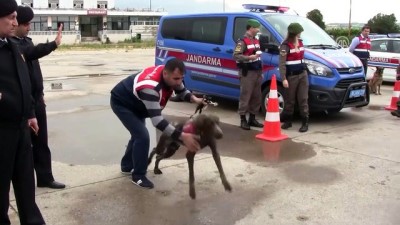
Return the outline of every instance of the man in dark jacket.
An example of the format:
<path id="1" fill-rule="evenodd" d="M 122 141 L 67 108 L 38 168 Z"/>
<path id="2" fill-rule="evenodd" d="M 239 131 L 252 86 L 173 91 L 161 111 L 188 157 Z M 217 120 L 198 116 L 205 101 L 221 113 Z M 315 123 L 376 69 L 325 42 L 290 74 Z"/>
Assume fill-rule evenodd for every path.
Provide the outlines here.
<path id="1" fill-rule="evenodd" d="M 10 40 L 17 25 L 16 15 L 17 3 L 13 0 L 1 0 L 0 3 L 0 174 L 0 224 L 11 224 L 8 216 L 10 184 L 12 180 L 17 206 L 20 223 L 26 225 L 36 225 L 45 223 L 40 211 L 35 201 L 35 188 L 32 153 L 30 135 L 30 127 L 34 130 L 38 130 L 37 122 L 34 115 L 33 102 L 31 96 L 31 86 L 28 69 L 25 60 L 25 55 L 21 53 L 17 45 Z M 33 56 L 28 52 L 27 56 Z"/>
<path id="2" fill-rule="evenodd" d="M 55 181 L 52 173 L 51 160 L 51 153 L 48 144 L 47 119 L 45 102 L 43 96 L 44 96 L 43 79 L 39 62 L 36 58 L 35 60 L 26 60 L 30 74 L 32 86 L 32 93 L 35 103 L 35 112 L 38 123 L 39 129 L 38 133 L 31 132 L 34 166 L 36 172 L 37 186 L 40 187 L 46 187 L 58 189 L 66 188 L 64 184 Z M 18 6 L 17 11 L 17 15 L 18 27 L 16 28 L 14 40 L 19 44 L 21 50 L 34 47 L 32 40 L 27 36 L 30 30 L 30 22 L 34 16 L 33 10 L 27 6 Z M 49 43 L 40 45 L 46 55 L 54 51 L 61 42 L 61 32 L 59 32 L 55 40 Z"/>

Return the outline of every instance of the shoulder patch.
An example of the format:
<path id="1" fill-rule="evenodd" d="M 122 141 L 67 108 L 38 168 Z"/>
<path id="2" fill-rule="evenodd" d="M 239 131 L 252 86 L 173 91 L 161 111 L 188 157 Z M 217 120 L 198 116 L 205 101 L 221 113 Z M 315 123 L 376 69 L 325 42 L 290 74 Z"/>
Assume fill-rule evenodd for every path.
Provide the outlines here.
<path id="1" fill-rule="evenodd" d="M 234 52 L 238 53 L 236 52 L 241 52 L 242 44 L 240 41 L 238 44 L 237 42 L 237 44 L 234 51 Z"/>

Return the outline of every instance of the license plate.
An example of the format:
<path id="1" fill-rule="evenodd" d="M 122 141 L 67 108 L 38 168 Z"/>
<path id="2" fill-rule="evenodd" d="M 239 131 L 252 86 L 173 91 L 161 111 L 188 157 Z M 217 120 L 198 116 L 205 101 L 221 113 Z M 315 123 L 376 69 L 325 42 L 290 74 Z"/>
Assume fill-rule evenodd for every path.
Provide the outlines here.
<path id="1" fill-rule="evenodd" d="M 359 89 L 355 90 L 351 90 L 350 93 L 349 98 L 355 98 L 360 97 L 365 95 L 365 89 Z"/>

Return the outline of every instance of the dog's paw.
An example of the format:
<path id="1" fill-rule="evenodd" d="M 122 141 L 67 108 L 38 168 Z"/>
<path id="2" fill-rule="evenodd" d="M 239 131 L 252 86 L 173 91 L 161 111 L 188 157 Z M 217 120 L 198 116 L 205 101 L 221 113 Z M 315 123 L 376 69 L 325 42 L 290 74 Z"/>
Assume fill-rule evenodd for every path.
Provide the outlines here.
<path id="1" fill-rule="evenodd" d="M 162 171 L 159 169 L 154 169 L 154 173 L 160 175 L 158 174 L 162 174 Z"/>
<path id="2" fill-rule="evenodd" d="M 225 189 L 225 191 L 232 192 L 232 188 L 230 184 L 227 182 L 223 184 Z"/>
<path id="3" fill-rule="evenodd" d="M 196 199 L 196 193 L 194 189 L 190 189 L 189 194 L 192 199 Z"/>

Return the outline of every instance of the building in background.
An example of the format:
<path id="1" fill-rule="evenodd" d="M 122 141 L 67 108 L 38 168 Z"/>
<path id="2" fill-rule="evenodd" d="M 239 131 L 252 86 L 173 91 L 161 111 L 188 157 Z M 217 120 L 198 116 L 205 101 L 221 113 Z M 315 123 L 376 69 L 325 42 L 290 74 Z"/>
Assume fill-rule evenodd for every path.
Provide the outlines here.
<path id="1" fill-rule="evenodd" d="M 152 10 L 148 9 L 127 9 L 121 10 L 115 8 L 115 0 L 16 0 L 19 5 L 27 5 L 33 8 L 35 15 L 31 23 L 31 31 L 30 35 L 35 43 L 46 41 L 54 36 L 60 23 L 64 23 L 63 43 L 71 44 L 72 43 L 79 43 L 82 41 L 104 41 L 108 38 L 112 42 L 116 42 L 135 37 L 143 39 L 149 39 L 155 37 L 160 17 L 168 13 L 161 9 Z"/>

